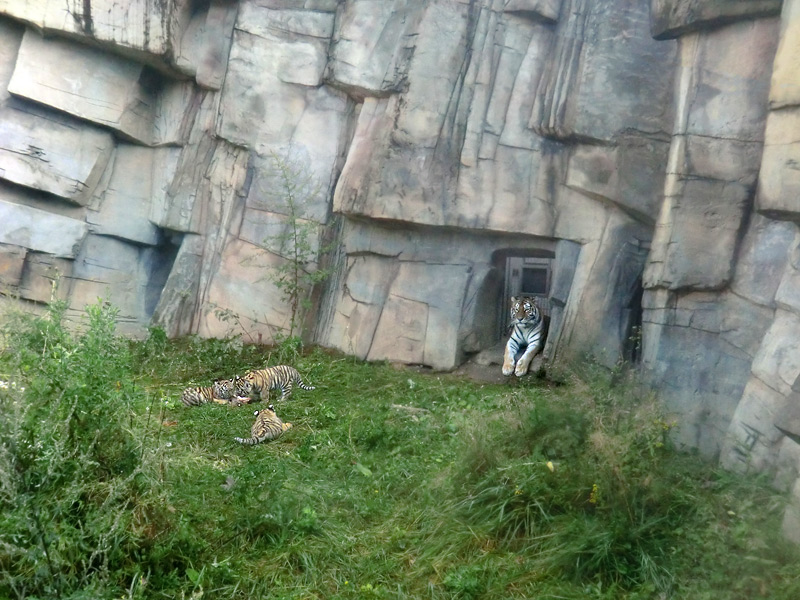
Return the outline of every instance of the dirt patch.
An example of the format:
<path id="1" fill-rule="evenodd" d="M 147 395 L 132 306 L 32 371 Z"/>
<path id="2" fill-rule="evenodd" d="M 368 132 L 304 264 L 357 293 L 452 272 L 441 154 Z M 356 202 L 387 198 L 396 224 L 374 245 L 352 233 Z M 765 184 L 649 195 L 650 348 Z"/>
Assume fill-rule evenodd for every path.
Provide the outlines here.
<path id="1" fill-rule="evenodd" d="M 474 358 L 461 365 L 452 372 L 456 375 L 480 383 L 490 383 L 497 384 L 508 383 L 513 384 L 515 381 L 521 379 L 513 375 L 507 377 L 502 374 L 502 352 L 498 360 L 486 361 L 480 358 Z M 545 365 L 541 354 L 533 358 L 528 374 L 523 378 L 540 378 L 545 376 Z"/>

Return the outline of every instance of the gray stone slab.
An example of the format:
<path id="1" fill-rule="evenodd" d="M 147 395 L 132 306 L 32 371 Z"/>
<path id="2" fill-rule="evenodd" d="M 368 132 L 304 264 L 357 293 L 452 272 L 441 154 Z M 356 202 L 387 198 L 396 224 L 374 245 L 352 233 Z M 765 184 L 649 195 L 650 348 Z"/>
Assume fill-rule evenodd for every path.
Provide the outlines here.
<path id="1" fill-rule="evenodd" d="M 228 140 L 255 150 L 266 156 L 270 151 L 298 153 L 308 157 L 307 164 L 311 172 L 321 176 L 326 187 L 330 185 L 333 166 L 340 159 L 342 135 L 346 128 L 349 109 L 345 95 L 326 86 L 318 87 L 322 73 L 321 68 L 312 74 L 304 68 L 293 66 L 295 45 L 302 43 L 317 50 L 317 43 L 291 42 L 261 37 L 236 29 L 220 107 L 218 134 Z M 320 49 L 319 60 L 319 66 L 324 67 L 326 53 Z"/>
<path id="2" fill-rule="evenodd" d="M 684 60 L 690 61 L 691 86 L 682 92 L 686 96 L 678 100 L 677 132 L 740 141 L 762 141 L 764 137 L 764 121 L 766 117 L 770 85 L 770 71 L 763 66 L 772 62 L 777 45 L 780 23 L 776 18 L 732 24 L 727 27 L 690 36 L 680 41 Z M 745 53 L 741 52 L 743 47 L 749 50 Z"/>
<path id="3" fill-rule="evenodd" d="M 800 84 L 797 80 L 797 58 L 800 47 L 800 3 L 796 0 L 784 0 L 782 4 L 780 40 L 772 67 L 772 84 L 770 92 L 770 107 L 776 109 L 800 104 Z"/>
<path id="4" fill-rule="evenodd" d="M 775 318 L 763 339 L 761 346 L 752 363 L 752 371 L 754 375 L 777 392 L 787 397 L 793 391 L 800 391 L 800 355 L 797 351 L 798 341 L 800 337 L 800 315 L 779 308 L 775 314 Z"/>
<path id="5" fill-rule="evenodd" d="M 252 2 L 246 2 L 241 5 L 237 23 L 237 33 L 234 37 L 234 48 L 243 42 L 238 33 L 247 33 L 258 39 L 261 43 L 248 45 L 255 55 L 251 57 L 252 62 L 263 64 L 268 72 L 284 83 L 292 83 L 309 86 L 317 86 L 321 83 L 323 73 L 327 60 L 327 48 L 333 32 L 334 14 L 315 11 L 281 10 L 269 9 Z"/>
<path id="6" fill-rule="evenodd" d="M 787 258 L 795 242 L 797 230 L 793 224 L 767 219 L 755 214 L 751 219 L 749 226 L 739 249 L 732 289 L 735 293 L 764 306 L 773 307 L 776 293 L 787 265 Z"/>
<path id="7" fill-rule="evenodd" d="M 727 352 L 719 343 L 718 334 L 698 329 L 648 322 L 646 310 L 643 331 L 642 365 L 648 381 L 659 393 L 659 398 L 668 414 L 673 414 L 679 425 L 673 433 L 673 439 L 680 447 L 696 449 L 702 455 L 712 460 L 719 456 L 720 450 L 750 374 L 750 359 L 740 352 Z"/>
<path id="8" fill-rule="evenodd" d="M 54 214 L 41 210 L 0 200 L 0 243 L 15 245 L 61 257 L 75 257 L 80 249 L 88 230 L 85 222 Z"/>
<path id="9" fill-rule="evenodd" d="M 727 468 L 742 472 L 771 470 L 777 459 L 777 446 L 784 434 L 775 426 L 786 402 L 786 397 L 758 377 L 751 377 L 744 390 L 721 449 L 720 462 Z"/>
<path id="10" fill-rule="evenodd" d="M 233 30 L 237 15 L 238 2 L 231 2 L 227 0 L 212 0 L 205 19 L 204 36 L 201 47 L 202 52 L 198 61 L 196 72 L 196 79 L 199 86 L 217 90 L 221 89 L 227 68 L 227 62 L 232 40 Z"/>
<path id="11" fill-rule="evenodd" d="M 182 28 L 189 19 L 192 3 L 185 0 L 155 3 L 150 0 L 92 0 L 92 2 L 51 0 L 0 0 L 0 14 L 23 22 L 48 33 L 81 38 L 113 48 L 119 53 L 129 55 L 139 62 L 150 62 L 163 68 L 171 65 L 171 59 L 177 49 L 182 32 Z"/>
<path id="12" fill-rule="evenodd" d="M 464 295 L 468 272 L 463 265 L 433 265 L 422 263 L 401 263 L 397 274 L 392 283 L 377 325 L 368 358 L 378 360 L 383 359 L 430 365 L 435 368 L 452 368 L 455 362 L 459 329 L 461 317 L 449 309 L 454 301 L 459 303 Z"/>
<path id="13" fill-rule="evenodd" d="M 581 145 L 575 146 L 569 160 L 565 185 L 600 201 L 612 203 L 639 220 L 654 223 L 657 218 L 663 196 L 664 178 L 664 167 L 669 147 L 668 142 L 633 135 L 621 137 L 617 146 L 593 145 Z"/>
<path id="14" fill-rule="evenodd" d="M 296 226 L 293 230 L 290 220 L 283 214 L 247 208 L 244 213 L 244 218 L 238 237 L 255 245 L 260 246 L 276 254 L 289 258 L 295 254 L 294 234 L 299 233 L 303 245 L 298 252 L 313 259 L 315 264 L 319 246 L 320 226 L 317 222 L 299 219 L 295 221 Z"/>
<path id="15" fill-rule="evenodd" d="M 740 350 L 750 358 L 754 357 L 766 332 L 769 328 L 774 317 L 774 309 L 753 302 L 740 297 L 735 294 L 726 294 L 721 303 L 720 340 Z"/>
<path id="16" fill-rule="evenodd" d="M 25 261 L 25 267 L 19 291 L 21 297 L 37 302 L 44 303 L 50 302 L 53 296 L 55 284 L 55 297 L 65 301 L 71 293 L 71 276 L 73 271 L 74 261 L 70 259 L 58 258 L 52 255 L 35 252 L 29 252 Z"/>
<path id="17" fill-rule="evenodd" d="M 69 303 L 72 310 L 82 313 L 87 305 L 96 303 L 100 299 L 108 301 L 118 308 L 121 321 L 127 323 L 133 331 L 143 328 L 146 322 L 144 303 L 148 274 L 143 267 L 143 255 L 141 247 L 127 241 L 105 236 L 90 234 L 74 262 L 72 274 L 70 278 L 71 289 Z"/>
<path id="18" fill-rule="evenodd" d="M 275 342 L 275 335 L 289 333 L 291 310 L 285 300 L 283 291 L 278 288 L 270 277 L 276 266 L 283 263 L 285 259 L 242 240 L 230 239 L 223 249 L 220 258 L 219 269 L 210 278 L 207 292 L 200 310 L 198 333 L 206 337 L 224 337 L 232 335 L 242 335 L 245 339 L 267 343 Z M 227 318 L 228 314 L 236 318 Z"/>
<path id="19" fill-rule="evenodd" d="M 670 212 L 661 212 L 666 224 L 657 230 L 645 277 L 645 287 L 663 286 L 672 289 L 690 288 L 695 289 L 718 289 L 727 284 L 732 278 L 738 235 L 749 204 L 749 190 L 737 184 L 711 180 L 698 179 L 685 182 L 682 196 L 666 200 L 670 203 Z"/>
<path id="20" fill-rule="evenodd" d="M 113 138 L 109 133 L 90 127 L 78 127 L 73 121 L 53 115 L 46 115 L 40 111 L 26 111 L 7 106 L 0 108 L 0 178 L 21 185 L 51 193 L 77 204 L 84 205 L 88 203 L 95 186 L 100 178 L 113 148 Z"/>
<path id="21" fill-rule="evenodd" d="M 331 51 L 328 77 L 354 95 L 383 95 L 400 90 L 407 70 L 413 44 L 411 36 L 422 12 L 422 7 L 406 0 L 395 0 L 380 2 L 358 0 L 346 3 L 340 17 Z"/>
<path id="22" fill-rule="evenodd" d="M 644 131 L 668 131 L 671 122 L 672 86 L 670 75 L 674 70 L 677 56 L 675 44 L 656 42 L 649 35 L 649 8 L 643 3 L 622 2 L 618 0 L 569 0 L 562 9 L 563 15 L 556 27 L 556 42 L 549 62 L 536 90 L 536 100 L 531 115 L 531 126 L 541 135 L 558 139 L 582 138 L 609 141 L 625 129 Z"/>
<path id="23" fill-rule="evenodd" d="M 50 106 L 72 115 L 119 131 L 135 139 L 148 142 L 152 139 L 156 97 L 139 83 L 142 70 L 141 64 L 94 48 L 55 38 L 47 40 L 32 30 L 27 30 L 21 45 L 14 74 L 9 84 L 9 91 L 13 94 Z"/>
<path id="24" fill-rule="evenodd" d="M 24 263 L 27 252 L 26 248 L 20 246 L 5 244 L 0 244 L 0 287 L 5 293 L 10 288 L 14 288 L 18 287 L 21 281 Z"/>
<path id="25" fill-rule="evenodd" d="M 767 119 L 764 145 L 758 184 L 756 207 L 758 211 L 770 217 L 797 221 L 800 216 L 800 172 L 795 166 L 800 163 L 800 108 L 790 107 L 780 110 L 771 111 Z"/>
<path id="26" fill-rule="evenodd" d="M 560 10 L 563 3 L 562 0 L 504 0 L 503 9 L 506 12 L 517 12 L 537 18 L 547 22 L 552 22 L 558 20 Z"/>
<path id="27" fill-rule="evenodd" d="M 14 22 L 3 19 L 0 19 L 0 103 L 2 103 L 9 97 L 8 90 L 8 85 L 14 70 L 20 45 L 24 34 L 24 29 Z"/>
<path id="28" fill-rule="evenodd" d="M 783 276 L 781 280 L 775 295 L 775 303 L 781 308 L 800 314 L 800 239 L 795 241 L 788 254 L 787 263 L 783 272 Z"/>
<path id="29" fill-rule="evenodd" d="M 91 224 L 96 233 L 112 236 L 148 245 L 155 245 L 159 239 L 158 227 L 150 221 L 154 192 L 153 175 L 162 165 L 157 162 L 160 153 L 154 149 L 130 144 L 119 144 L 112 160 L 107 169 L 108 179 L 99 186 L 93 208 L 87 214 L 87 222 Z"/>
<path id="30" fill-rule="evenodd" d="M 680 36 L 692 31 L 715 28 L 736 21 L 778 15 L 781 9 L 781 0 L 651 0 L 651 32 L 656 39 L 666 39 Z"/>

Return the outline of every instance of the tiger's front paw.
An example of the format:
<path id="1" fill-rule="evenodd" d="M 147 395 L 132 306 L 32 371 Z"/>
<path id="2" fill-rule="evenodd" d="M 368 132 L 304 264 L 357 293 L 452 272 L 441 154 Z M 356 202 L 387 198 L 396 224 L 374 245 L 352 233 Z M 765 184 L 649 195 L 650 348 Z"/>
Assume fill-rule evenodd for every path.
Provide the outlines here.
<path id="1" fill-rule="evenodd" d="M 505 376 L 510 376 L 514 371 L 514 364 L 512 363 L 513 364 L 504 363 L 502 369 L 502 374 Z"/>
<path id="2" fill-rule="evenodd" d="M 526 367 L 518 365 L 515 370 L 515 374 L 517 377 L 521 377 L 525 375 L 526 375 L 528 369 Z"/>

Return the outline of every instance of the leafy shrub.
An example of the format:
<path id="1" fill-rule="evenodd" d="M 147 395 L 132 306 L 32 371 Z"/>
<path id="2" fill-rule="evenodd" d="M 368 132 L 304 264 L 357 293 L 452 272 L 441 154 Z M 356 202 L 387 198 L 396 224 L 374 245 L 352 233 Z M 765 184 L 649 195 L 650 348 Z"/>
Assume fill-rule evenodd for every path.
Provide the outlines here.
<path id="1" fill-rule="evenodd" d="M 0 540 L 2 569 L 7 575 L 0 584 L 0 596 L 67 596 L 79 589 L 115 589 L 114 572 L 126 562 L 132 541 L 128 533 L 131 503 L 138 491 L 136 480 L 140 465 L 137 442 L 127 426 L 130 405 L 136 392 L 129 382 L 129 358 L 126 345 L 115 336 L 116 310 L 102 302 L 89 306 L 77 332 L 69 332 L 65 321 L 66 305 L 54 299 L 44 316 L 14 315 L 3 329 L 2 372 L 14 385 L 0 392 L 0 470 L 3 479 L 0 488 Z"/>

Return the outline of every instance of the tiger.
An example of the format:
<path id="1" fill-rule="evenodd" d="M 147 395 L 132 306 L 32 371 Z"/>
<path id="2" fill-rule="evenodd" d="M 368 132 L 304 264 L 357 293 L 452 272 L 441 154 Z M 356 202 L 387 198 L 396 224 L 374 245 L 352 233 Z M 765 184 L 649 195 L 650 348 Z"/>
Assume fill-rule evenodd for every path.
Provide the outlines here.
<path id="1" fill-rule="evenodd" d="M 527 373 L 531 362 L 534 357 L 542 348 L 542 339 L 544 324 L 544 320 L 533 298 L 512 297 L 510 313 L 513 327 L 510 337 L 506 345 L 502 370 L 503 376 L 509 376 L 513 373 L 520 378 Z M 521 348 L 525 349 L 523 354 L 516 360 L 517 354 Z"/>
<path id="2" fill-rule="evenodd" d="M 266 441 L 274 440 L 281 436 L 284 432 L 292 427 L 292 423 L 288 422 L 283 422 L 277 415 L 271 403 L 266 409 L 254 411 L 256 419 L 251 428 L 251 438 L 246 438 L 234 437 L 235 441 L 247 445 L 254 445 Z"/>
<path id="3" fill-rule="evenodd" d="M 236 395 L 242 397 L 255 397 L 262 398 L 265 391 L 268 399 L 270 389 L 281 389 L 281 401 L 288 399 L 291 394 L 294 382 L 303 390 L 314 390 L 316 387 L 304 384 L 298 371 L 291 366 L 279 365 L 259 370 L 249 371 L 242 377 L 234 376 L 235 391 Z"/>
<path id="4" fill-rule="evenodd" d="M 182 394 L 182 403 L 188 407 L 213 402 L 220 404 L 228 404 L 236 406 L 240 406 L 244 403 L 249 402 L 249 398 L 243 397 L 238 395 L 234 397 L 235 384 L 235 379 L 216 379 L 212 386 L 205 386 L 189 387 L 184 390 Z"/>

